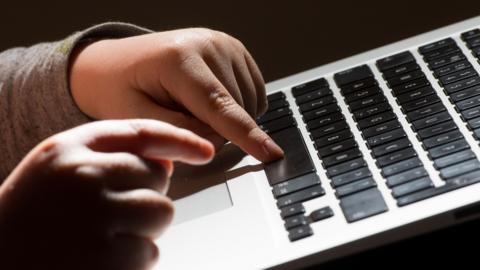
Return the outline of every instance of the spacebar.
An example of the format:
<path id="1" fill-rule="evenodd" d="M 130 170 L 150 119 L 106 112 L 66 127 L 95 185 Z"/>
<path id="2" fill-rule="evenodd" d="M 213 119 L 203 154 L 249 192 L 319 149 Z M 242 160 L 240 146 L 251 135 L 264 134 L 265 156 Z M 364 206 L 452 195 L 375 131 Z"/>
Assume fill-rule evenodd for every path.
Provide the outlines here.
<path id="1" fill-rule="evenodd" d="M 270 185 L 274 185 L 305 174 L 315 171 L 315 168 L 306 147 L 300 132 L 297 127 L 293 127 L 271 134 L 270 135 L 275 142 L 284 150 L 285 155 L 282 159 L 269 163 L 265 164 L 264 168 Z"/>

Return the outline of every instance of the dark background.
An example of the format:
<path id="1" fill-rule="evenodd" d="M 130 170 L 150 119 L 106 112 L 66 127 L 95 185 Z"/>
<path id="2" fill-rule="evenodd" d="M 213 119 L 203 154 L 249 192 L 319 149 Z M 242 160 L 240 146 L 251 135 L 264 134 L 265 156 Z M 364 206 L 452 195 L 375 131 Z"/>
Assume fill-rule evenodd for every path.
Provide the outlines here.
<path id="1" fill-rule="evenodd" d="M 123 21 L 133 23 L 159 31 L 181 27 L 202 26 L 228 32 L 243 41 L 257 60 L 267 81 L 273 80 L 417 34 L 480 14 L 480 2 L 468 0 L 444 1 L 437 0 L 371 1 L 338 0 L 324 1 L 242 1 L 151 1 L 139 0 L 131 1 L 109 0 L 105 1 L 2 1 L 0 8 L 0 51 L 11 47 L 29 45 L 37 42 L 60 39 L 75 31 L 104 21 Z M 476 257 L 476 244 L 480 242 L 480 221 L 470 223 L 405 241 L 323 265 L 321 269 L 333 269 L 414 267 L 421 264 L 429 268 L 450 265 L 462 267 L 472 264 L 473 269 L 479 269 Z"/>

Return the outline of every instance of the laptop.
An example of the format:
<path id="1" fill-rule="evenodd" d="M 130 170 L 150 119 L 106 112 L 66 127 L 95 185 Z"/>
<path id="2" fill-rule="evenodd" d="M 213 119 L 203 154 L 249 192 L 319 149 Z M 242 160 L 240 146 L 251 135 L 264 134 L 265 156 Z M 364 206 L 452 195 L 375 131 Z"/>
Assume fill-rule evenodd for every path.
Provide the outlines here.
<path id="1" fill-rule="evenodd" d="M 285 150 L 286 158 L 265 165 L 228 143 L 210 164 L 200 167 L 178 165 L 169 194 L 174 200 L 176 212 L 173 224 L 157 242 L 161 254 L 157 269 L 293 269 L 321 263 L 375 247 L 477 218 L 480 213 L 480 75 L 480 16 L 275 81 L 267 84 L 269 111 L 257 119 L 258 124 Z"/>

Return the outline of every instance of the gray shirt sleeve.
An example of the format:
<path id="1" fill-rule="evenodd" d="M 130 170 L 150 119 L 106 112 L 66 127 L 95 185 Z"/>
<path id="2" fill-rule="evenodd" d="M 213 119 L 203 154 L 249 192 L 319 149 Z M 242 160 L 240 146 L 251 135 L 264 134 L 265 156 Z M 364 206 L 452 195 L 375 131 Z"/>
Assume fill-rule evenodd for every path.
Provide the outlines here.
<path id="1" fill-rule="evenodd" d="M 69 58 L 75 46 L 88 39 L 120 38 L 130 36 L 149 33 L 149 30 L 128 24 L 120 23 L 105 23 L 74 34 L 62 41 L 38 44 L 28 48 L 16 48 L 0 53 L 0 165 L 0 184 L 12 170 L 31 149 L 42 140 L 54 134 L 92 120 L 80 111 L 70 94 L 68 76 Z"/>

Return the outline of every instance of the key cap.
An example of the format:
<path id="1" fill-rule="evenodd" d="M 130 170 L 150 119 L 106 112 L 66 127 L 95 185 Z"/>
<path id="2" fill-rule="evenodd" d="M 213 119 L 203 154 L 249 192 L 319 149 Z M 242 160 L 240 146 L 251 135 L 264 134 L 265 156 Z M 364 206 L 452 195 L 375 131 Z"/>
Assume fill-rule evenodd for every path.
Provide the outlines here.
<path id="1" fill-rule="evenodd" d="M 439 97 L 435 94 L 427 96 L 426 96 L 410 102 L 403 104 L 402 108 L 408 113 L 409 112 L 420 108 L 426 106 L 432 105 L 435 103 L 440 101 Z"/>
<path id="2" fill-rule="evenodd" d="M 327 171 L 327 176 L 330 178 L 362 167 L 366 167 L 366 164 L 362 157 L 357 159 L 352 160 L 333 166 L 328 168 Z"/>
<path id="3" fill-rule="evenodd" d="M 286 219 L 284 225 L 287 230 L 291 229 L 298 226 L 306 225 L 309 223 L 304 215 L 296 215 L 298 216 L 293 216 Z"/>
<path id="4" fill-rule="evenodd" d="M 434 70 L 434 76 L 438 78 L 442 76 L 450 74 L 454 72 L 460 71 L 471 67 L 470 63 L 467 61 L 461 61 L 445 66 L 444 66 Z"/>
<path id="5" fill-rule="evenodd" d="M 434 104 L 433 105 L 421 108 L 411 111 L 407 113 L 407 117 L 410 122 L 426 117 L 430 115 L 438 113 L 446 110 L 445 106 L 440 102 L 438 102 Z"/>
<path id="6" fill-rule="evenodd" d="M 315 145 L 316 149 L 324 147 L 328 145 L 349 139 L 353 137 L 353 135 L 350 130 L 345 130 L 340 132 L 328 135 L 315 140 Z"/>
<path id="7" fill-rule="evenodd" d="M 433 187 L 433 184 L 429 177 L 422 177 L 422 178 L 405 183 L 392 188 L 392 195 L 396 198 L 407 195 L 408 194 L 419 191 L 424 189 Z"/>
<path id="8" fill-rule="evenodd" d="M 394 152 L 408 147 L 411 147 L 411 144 L 407 137 L 402 139 L 383 144 L 373 148 L 372 151 L 372 156 L 375 158 Z"/>
<path id="9" fill-rule="evenodd" d="M 320 78 L 315 80 L 299 85 L 292 88 L 292 95 L 296 97 L 317 89 L 328 87 L 328 83 L 325 78 Z"/>
<path id="10" fill-rule="evenodd" d="M 324 195 L 325 193 L 324 189 L 319 185 L 317 185 L 312 187 L 295 192 L 281 197 L 277 199 L 277 204 L 278 208 L 281 208 L 295 203 L 299 203 L 307 201 Z"/>
<path id="11" fill-rule="evenodd" d="M 441 40 L 419 47 L 419 51 L 421 54 L 425 54 L 432 51 L 437 50 L 443 47 L 450 45 L 455 44 L 455 42 L 452 38 L 449 38 Z"/>
<path id="12" fill-rule="evenodd" d="M 386 122 L 373 127 L 368 128 L 364 130 L 362 130 L 362 133 L 365 138 L 370 138 L 370 137 L 379 135 L 386 132 L 391 131 L 400 127 L 400 124 L 397 119 L 392 121 Z"/>
<path id="13" fill-rule="evenodd" d="M 398 85 L 392 88 L 393 94 L 396 96 L 400 95 L 409 91 L 411 91 L 420 88 L 425 87 L 430 85 L 429 81 L 425 78 L 421 78 L 399 85 Z"/>
<path id="14" fill-rule="evenodd" d="M 352 182 L 348 184 L 340 186 L 336 188 L 336 196 L 338 197 L 342 197 L 367 189 L 377 186 L 373 178 L 369 177 L 367 178 Z"/>
<path id="15" fill-rule="evenodd" d="M 316 210 L 314 211 L 310 214 L 310 219 L 313 221 L 311 222 L 315 222 L 326 219 L 333 216 L 334 215 L 333 210 L 329 207 L 328 206 Z"/>
<path id="16" fill-rule="evenodd" d="M 335 176 L 331 178 L 332 184 L 333 187 L 337 187 L 343 185 L 356 181 L 360 179 L 370 177 L 371 173 L 370 171 L 367 167 L 363 167 L 340 175 Z"/>
<path id="17" fill-rule="evenodd" d="M 480 127 L 480 117 L 475 118 L 470 120 L 468 120 L 468 125 L 471 130 L 476 129 Z"/>
<path id="18" fill-rule="evenodd" d="M 480 168 L 480 164 L 477 159 L 472 159 L 467 161 L 466 161 L 447 167 L 440 170 L 440 177 L 443 179 L 447 179 L 470 172 L 470 171 L 479 170 Z"/>
<path id="19" fill-rule="evenodd" d="M 342 95 L 344 95 L 344 96 L 359 90 L 366 88 L 372 87 L 378 85 L 377 81 L 373 77 L 360 81 L 358 81 L 354 83 L 348 85 L 342 86 L 341 91 Z"/>
<path id="20" fill-rule="evenodd" d="M 465 57 L 462 52 L 458 52 L 436 59 L 432 60 L 429 64 L 430 69 L 435 69 L 440 67 L 443 66 L 454 63 L 455 62 L 460 61 L 465 59 Z"/>
<path id="21" fill-rule="evenodd" d="M 269 134 L 274 133 L 293 126 L 296 126 L 296 123 L 293 117 L 289 116 L 285 117 L 283 117 L 272 121 L 261 124 L 259 127 Z"/>
<path id="22" fill-rule="evenodd" d="M 351 223 L 362 219 L 388 211 L 388 208 L 381 194 L 377 188 L 372 188 L 349 196 L 343 197 L 340 201 L 340 205 L 344 214 L 346 218 L 347 222 Z"/>
<path id="23" fill-rule="evenodd" d="M 480 107 L 473 107 L 475 108 L 466 109 L 468 110 L 461 111 L 462 118 L 463 118 L 465 122 L 465 120 L 469 120 L 475 118 L 480 117 Z"/>
<path id="24" fill-rule="evenodd" d="M 417 167 L 404 172 L 389 176 L 386 180 L 387 180 L 387 185 L 390 187 L 396 186 L 413 180 L 421 177 L 428 176 L 428 175 L 426 171 L 423 167 Z"/>
<path id="25" fill-rule="evenodd" d="M 402 138 L 406 137 L 406 135 L 403 129 L 399 128 L 399 129 L 394 130 L 375 136 L 371 137 L 367 139 L 367 143 L 370 148 L 372 148 L 381 144 L 396 140 Z"/>
<path id="26" fill-rule="evenodd" d="M 284 93 L 282 92 L 275 92 L 277 93 L 268 94 L 267 97 L 268 102 L 271 102 L 277 100 L 284 100 L 286 97 Z"/>
<path id="27" fill-rule="evenodd" d="M 426 62 L 429 62 L 437 58 L 446 56 L 447 55 L 451 53 L 458 52 L 459 50 L 458 46 L 452 44 L 452 45 L 447 46 L 435 51 L 433 51 L 429 53 L 424 54 L 424 58 Z"/>
<path id="28" fill-rule="evenodd" d="M 436 147 L 429 149 L 429 156 L 433 159 L 444 156 L 466 149 L 470 148 L 469 147 L 468 143 L 463 139 L 462 139 L 455 141 Z"/>
<path id="29" fill-rule="evenodd" d="M 347 95 L 345 98 L 346 102 L 349 103 L 354 101 L 360 99 L 377 94 L 378 94 L 382 91 L 381 90 L 378 86 L 374 86 L 376 87 L 367 88 L 359 90 Z"/>
<path id="30" fill-rule="evenodd" d="M 403 94 L 397 96 L 398 101 L 402 104 L 405 103 L 412 101 L 416 99 L 430 95 L 435 93 L 435 91 L 431 86 L 427 86 L 427 87 L 420 88 Z"/>
<path id="31" fill-rule="evenodd" d="M 387 166 L 382 168 L 382 174 L 385 178 L 386 177 L 400 173 L 417 167 L 423 166 L 422 162 L 417 158 L 419 157 L 415 157 Z"/>
<path id="32" fill-rule="evenodd" d="M 480 29 L 472 29 L 472 30 L 462 33 L 461 36 L 462 40 L 464 40 L 464 41 L 472 38 L 476 38 L 476 37 L 480 36 Z"/>
<path id="33" fill-rule="evenodd" d="M 451 120 L 451 117 L 447 111 L 444 111 L 439 113 L 417 120 L 412 122 L 414 130 L 418 130 L 426 128 L 444 122 L 448 120 Z"/>
<path id="34" fill-rule="evenodd" d="M 281 208 L 281 210 L 280 214 L 282 218 L 283 219 L 296 215 L 305 213 L 305 209 L 304 206 L 300 203 L 296 203 L 298 204 L 293 204 L 286 207 Z"/>
<path id="35" fill-rule="evenodd" d="M 456 124 L 452 121 L 448 121 L 442 123 L 435 126 L 432 126 L 418 131 L 418 136 L 421 140 L 446 132 L 457 129 L 457 128 Z"/>
<path id="36" fill-rule="evenodd" d="M 320 88 L 320 89 L 312 91 L 296 97 L 296 104 L 299 105 L 300 105 L 309 101 L 311 101 L 322 97 L 327 96 L 332 94 L 332 91 L 328 88 Z"/>
<path id="37" fill-rule="evenodd" d="M 266 175 L 271 186 L 299 176 L 315 171 L 313 163 L 307 150 L 300 133 L 297 128 L 289 128 L 271 135 L 272 139 L 284 150 L 285 154 L 284 158 L 264 165 Z"/>
<path id="38" fill-rule="evenodd" d="M 410 147 L 411 148 L 406 148 L 381 157 L 378 157 L 376 163 L 378 167 L 384 167 L 398 162 L 407 159 L 417 156 L 417 154 L 414 149 Z"/>
<path id="39" fill-rule="evenodd" d="M 289 105 L 287 101 L 285 100 L 275 100 L 273 101 L 268 103 L 268 107 L 267 112 L 268 112 L 284 107 L 288 107 Z"/>
<path id="40" fill-rule="evenodd" d="M 320 157 L 322 160 L 324 167 L 327 168 L 334 165 L 350 160 L 358 158 L 363 156 L 362 155 L 358 148 L 354 148 L 354 149 L 349 150 L 322 158 Z"/>
<path id="41" fill-rule="evenodd" d="M 354 82 L 359 81 L 373 77 L 373 74 L 370 69 L 367 65 L 361 65 L 363 66 L 359 66 L 334 74 L 334 79 L 338 86 L 340 87 Z"/>
<path id="42" fill-rule="evenodd" d="M 388 57 L 377 60 L 376 64 L 380 71 L 384 71 L 389 69 L 415 61 L 415 59 L 412 54 L 412 53 L 408 51 L 404 51 L 404 52 L 399 53 Z"/>
<path id="43" fill-rule="evenodd" d="M 468 69 L 461 70 L 450 74 L 448 75 L 443 76 L 439 78 L 441 85 L 445 85 L 464 79 L 474 76 L 478 75 L 476 71 L 472 68 L 468 68 Z"/>
<path id="44" fill-rule="evenodd" d="M 289 229 L 289 234 L 288 236 L 290 241 L 296 241 L 307 237 L 313 235 L 313 232 L 310 226 L 309 225 L 306 225 L 302 226 L 296 227 L 290 230 Z"/>
<path id="45" fill-rule="evenodd" d="M 282 182 L 273 186 L 272 192 L 275 198 L 277 198 L 297 191 L 303 189 L 316 185 L 320 185 L 320 179 L 316 173 L 308 173 L 310 174 L 303 175 L 284 182 Z"/>
<path id="46" fill-rule="evenodd" d="M 476 37 L 477 38 L 473 38 L 466 41 L 467 47 L 471 49 L 476 47 L 480 46 L 480 38 Z"/>
<path id="47" fill-rule="evenodd" d="M 395 77 L 388 79 L 388 83 L 389 87 L 393 87 L 397 85 L 403 84 L 413 80 L 419 79 L 425 77 L 424 73 L 420 70 L 416 70 L 409 73 L 403 74 L 397 77 Z"/>
<path id="48" fill-rule="evenodd" d="M 257 118 L 256 121 L 259 124 L 261 124 L 277 119 L 287 116 L 291 115 L 292 113 L 290 109 L 286 107 L 284 107 L 269 112 Z"/>
<path id="49" fill-rule="evenodd" d="M 385 102 L 378 104 L 365 108 L 360 109 L 354 112 L 353 115 L 355 120 L 357 121 L 361 119 L 375 115 L 379 113 L 380 113 L 392 110 L 389 104 Z"/>
<path id="50" fill-rule="evenodd" d="M 328 125 L 333 123 L 344 119 L 343 115 L 340 113 L 334 113 L 328 115 L 317 118 L 307 122 L 307 128 L 309 131 L 323 126 Z"/>
<path id="51" fill-rule="evenodd" d="M 456 163 L 463 162 L 463 161 L 476 158 L 475 154 L 469 149 L 468 149 L 450 155 L 435 159 L 434 162 L 434 167 L 437 169 L 445 168 L 446 167 L 452 165 Z"/>
<path id="52" fill-rule="evenodd" d="M 470 108 L 475 107 L 480 105 L 480 96 L 476 96 L 474 97 L 457 102 L 456 105 L 457 106 L 459 110 L 465 110 Z"/>
<path id="53" fill-rule="evenodd" d="M 336 103 L 336 101 L 334 97 L 330 95 L 331 96 L 326 96 L 322 98 L 317 99 L 303 104 L 299 107 L 302 114 L 308 111 L 327 105 L 332 103 Z"/>
<path id="54" fill-rule="evenodd" d="M 392 111 L 388 111 L 383 113 L 378 114 L 362 119 L 358 121 L 358 125 L 360 128 L 362 130 L 367 128 L 373 126 L 389 121 L 396 119 L 396 115 Z"/>
<path id="55" fill-rule="evenodd" d="M 456 130 L 455 130 L 435 136 L 424 140 L 423 143 L 426 149 L 428 149 L 447 143 L 454 141 L 463 137 L 463 136 L 460 131 Z"/>
<path id="56" fill-rule="evenodd" d="M 480 84 L 480 77 L 476 76 L 461 80 L 454 83 L 450 84 L 444 86 L 444 89 L 447 94 L 451 94 L 458 91 L 474 86 Z"/>
<path id="57" fill-rule="evenodd" d="M 410 72 L 420 69 L 417 63 L 415 62 L 411 62 L 388 70 L 385 70 L 383 73 L 384 78 L 387 79 L 394 77 Z"/>
<path id="58" fill-rule="evenodd" d="M 333 124 L 322 127 L 319 128 L 311 131 L 311 138 L 313 139 L 317 139 L 328 135 L 334 133 L 341 131 L 345 129 L 349 129 L 349 127 L 345 121 L 340 121 Z"/>
<path id="59" fill-rule="evenodd" d="M 326 157 L 333 154 L 348 150 L 352 148 L 357 147 L 357 143 L 352 138 L 348 140 L 337 143 L 318 149 L 318 155 L 322 158 Z"/>
<path id="60" fill-rule="evenodd" d="M 331 104 L 302 114 L 305 121 L 309 121 L 316 118 L 333 113 L 341 111 L 337 104 Z"/>
<path id="61" fill-rule="evenodd" d="M 476 86 L 459 91 L 456 92 L 451 94 L 450 97 L 454 102 L 456 102 L 470 98 L 475 96 L 480 95 L 480 85 L 476 85 Z"/>
<path id="62" fill-rule="evenodd" d="M 386 101 L 385 96 L 384 98 L 383 94 L 378 94 L 380 95 L 376 95 L 372 96 L 359 100 L 349 103 L 349 108 L 350 106 L 351 111 L 355 111 L 364 107 L 372 106 L 372 105 L 384 102 Z"/>

